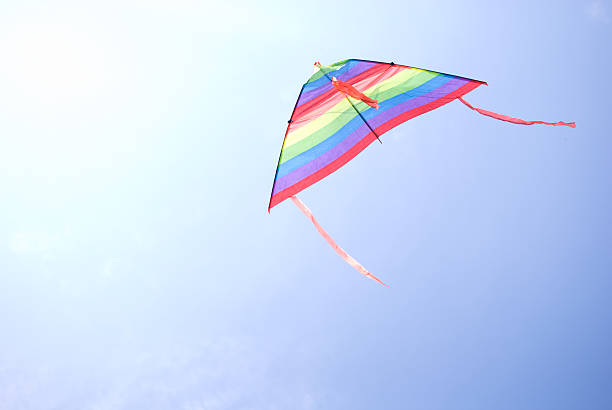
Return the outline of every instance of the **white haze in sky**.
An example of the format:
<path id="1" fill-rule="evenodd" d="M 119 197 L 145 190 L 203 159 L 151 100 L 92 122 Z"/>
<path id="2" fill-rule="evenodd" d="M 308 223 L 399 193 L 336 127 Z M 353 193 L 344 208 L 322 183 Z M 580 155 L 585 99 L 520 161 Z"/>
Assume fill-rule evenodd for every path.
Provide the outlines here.
<path id="1" fill-rule="evenodd" d="M 609 136 L 610 1 L 491 2 L 481 1 L 377 2 L 20 1 L 0 4 L 0 409 L 114 410 L 127 409 L 387 409 L 609 409 L 612 360 L 610 356 L 612 244 L 612 143 Z M 298 210 L 289 201 L 266 213 L 278 153 L 291 110 L 314 61 L 330 64 L 348 57 L 390 61 L 481 79 L 490 83 L 465 97 L 476 106 L 529 120 L 576 121 L 578 128 L 511 125 L 480 116 L 454 102 L 390 131 L 341 170 L 303 192 L 300 196 L 338 243 L 393 289 L 387 289 L 362 277 L 335 255 Z"/>

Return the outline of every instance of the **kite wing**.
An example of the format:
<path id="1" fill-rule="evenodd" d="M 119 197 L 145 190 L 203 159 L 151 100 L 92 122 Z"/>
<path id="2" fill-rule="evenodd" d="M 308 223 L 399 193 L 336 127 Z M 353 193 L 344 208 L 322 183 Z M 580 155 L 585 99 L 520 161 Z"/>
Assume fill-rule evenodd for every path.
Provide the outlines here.
<path id="1" fill-rule="evenodd" d="M 316 63 L 319 70 L 312 75 L 302 89 L 287 128 L 276 172 L 268 210 L 337 170 L 353 158 L 385 132 L 410 119 L 444 105 L 486 83 L 481 81 L 402 65 L 355 59 L 350 59 L 326 66 Z M 366 97 L 362 99 L 350 92 L 344 93 L 332 84 L 332 76 Z M 377 100 L 378 109 L 372 105 Z"/>

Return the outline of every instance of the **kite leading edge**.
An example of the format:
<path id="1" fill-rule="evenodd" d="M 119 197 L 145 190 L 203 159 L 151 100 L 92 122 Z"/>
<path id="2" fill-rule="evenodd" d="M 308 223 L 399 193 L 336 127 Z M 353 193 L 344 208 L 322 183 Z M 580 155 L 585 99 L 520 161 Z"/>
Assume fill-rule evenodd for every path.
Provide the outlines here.
<path id="1" fill-rule="evenodd" d="M 348 59 L 325 67 L 316 61 L 317 70 L 303 86 L 288 124 L 278 162 L 268 210 L 289 198 L 312 222 L 321 235 L 344 260 L 365 276 L 387 286 L 338 246 L 316 220 L 310 211 L 295 195 L 304 189 L 333 173 L 357 155 L 371 143 L 386 132 L 402 123 L 457 99 L 474 111 L 496 119 L 522 125 L 541 124 L 574 127 L 576 123 L 532 121 L 527 121 L 474 107 L 461 97 L 487 82 L 398 64 L 356 59 Z"/>

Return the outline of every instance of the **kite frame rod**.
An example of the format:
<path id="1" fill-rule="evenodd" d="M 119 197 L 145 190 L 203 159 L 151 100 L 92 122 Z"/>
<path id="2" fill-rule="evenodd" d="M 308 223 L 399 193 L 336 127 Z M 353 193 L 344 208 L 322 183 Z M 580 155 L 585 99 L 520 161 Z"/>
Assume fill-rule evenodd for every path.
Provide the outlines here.
<path id="1" fill-rule="evenodd" d="M 488 83 L 484 81 L 466 77 L 453 74 L 446 73 L 432 70 L 418 67 L 410 66 L 399 64 L 392 62 L 391 63 L 372 60 L 358 59 L 349 59 L 352 60 L 366 62 L 376 63 L 381 64 L 386 64 L 393 65 L 401 67 L 416 69 L 445 75 L 448 75 L 464 79 L 481 83 L 488 86 Z"/>
<path id="2" fill-rule="evenodd" d="M 304 88 L 307 84 L 303 84 L 297 98 L 289 120 L 281 147 L 277 164 L 274 180 L 272 186 L 271 192 L 268 209 L 269 214 L 271 208 L 270 206 L 273 195 L 274 188 L 277 177 L 283 150 L 287 135 L 290 127 L 293 121 L 292 119 L 298 104 L 300 98 Z"/>

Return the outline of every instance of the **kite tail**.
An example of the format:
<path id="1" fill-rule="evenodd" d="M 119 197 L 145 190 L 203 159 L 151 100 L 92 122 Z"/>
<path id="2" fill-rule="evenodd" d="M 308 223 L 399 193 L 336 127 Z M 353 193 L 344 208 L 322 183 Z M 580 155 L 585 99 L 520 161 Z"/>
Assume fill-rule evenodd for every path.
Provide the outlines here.
<path id="1" fill-rule="evenodd" d="M 570 123 L 562 122 L 558 122 L 554 123 L 539 121 L 527 121 L 517 118 L 515 118 L 500 114 L 474 107 L 469 103 L 461 97 L 457 97 L 461 102 L 471 109 L 476 111 L 481 114 L 487 116 L 500 120 L 523 125 L 541 124 L 557 126 L 561 125 L 570 127 L 575 128 L 576 126 L 575 122 Z"/>
<path id="2" fill-rule="evenodd" d="M 291 199 L 294 203 L 311 221 L 317 230 L 321 235 L 338 254 L 342 258 L 350 265 L 365 276 L 380 283 L 385 286 L 390 287 L 384 283 L 368 271 L 360 264 L 343 250 L 330 236 L 322 227 L 314 217 L 309 208 L 299 199 L 295 196 L 291 196 Z"/>

